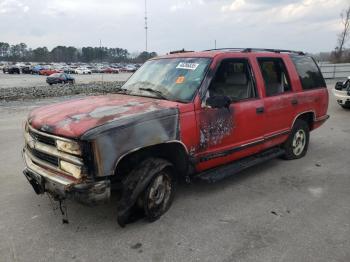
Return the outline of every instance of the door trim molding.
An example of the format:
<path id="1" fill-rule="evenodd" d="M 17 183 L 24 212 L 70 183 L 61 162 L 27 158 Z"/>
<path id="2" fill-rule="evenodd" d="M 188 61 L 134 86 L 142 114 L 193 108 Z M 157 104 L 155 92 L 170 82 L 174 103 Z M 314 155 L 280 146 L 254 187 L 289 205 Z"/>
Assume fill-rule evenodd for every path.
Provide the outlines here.
<path id="1" fill-rule="evenodd" d="M 261 139 L 258 139 L 254 141 L 234 147 L 228 149 L 223 151 L 205 154 L 205 155 L 199 157 L 199 163 L 204 162 L 217 158 L 224 157 L 243 150 L 266 142 L 267 141 L 283 135 L 286 135 L 290 133 L 290 130 L 286 130 L 268 136 Z"/>

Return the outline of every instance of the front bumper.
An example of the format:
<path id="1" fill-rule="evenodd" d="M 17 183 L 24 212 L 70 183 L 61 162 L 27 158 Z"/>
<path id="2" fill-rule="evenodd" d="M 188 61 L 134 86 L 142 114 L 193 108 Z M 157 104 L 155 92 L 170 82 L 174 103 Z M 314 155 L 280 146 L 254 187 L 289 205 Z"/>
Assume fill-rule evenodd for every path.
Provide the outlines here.
<path id="1" fill-rule="evenodd" d="M 37 194 L 42 194 L 46 192 L 53 196 L 55 200 L 72 199 L 84 204 L 92 205 L 107 201 L 110 197 L 111 187 L 109 180 L 95 181 L 91 181 L 87 180 L 83 181 L 68 177 L 52 169 L 40 166 L 40 160 L 35 158 L 27 149 L 23 149 L 23 156 L 26 167 L 23 172 L 23 173 Z"/>

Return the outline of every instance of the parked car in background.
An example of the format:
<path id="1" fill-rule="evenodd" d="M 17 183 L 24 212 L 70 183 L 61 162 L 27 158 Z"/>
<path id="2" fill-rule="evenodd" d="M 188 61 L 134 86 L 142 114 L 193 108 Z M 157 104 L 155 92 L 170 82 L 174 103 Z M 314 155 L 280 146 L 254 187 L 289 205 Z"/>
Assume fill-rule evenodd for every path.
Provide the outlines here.
<path id="1" fill-rule="evenodd" d="M 41 70 L 45 69 L 40 65 L 36 65 L 32 67 L 32 74 L 39 74 Z"/>
<path id="2" fill-rule="evenodd" d="M 101 72 L 104 73 L 117 74 L 121 71 L 119 69 L 110 67 L 106 67 L 102 69 Z"/>
<path id="3" fill-rule="evenodd" d="M 9 65 L 11 66 L 7 66 L 3 68 L 3 73 L 14 74 L 20 74 L 20 68 L 18 66 L 14 65 Z"/>
<path id="4" fill-rule="evenodd" d="M 333 88 L 333 93 L 339 105 L 344 108 L 350 108 L 350 75 L 347 80 L 343 82 L 337 82 L 334 89 Z"/>
<path id="5" fill-rule="evenodd" d="M 122 68 L 124 69 L 121 69 L 125 72 L 130 72 L 128 73 L 133 72 L 134 72 L 138 69 L 133 65 L 128 65 Z"/>
<path id="6" fill-rule="evenodd" d="M 63 73 L 55 73 L 47 77 L 46 81 L 49 85 L 58 84 L 74 84 L 75 82 L 75 81 L 74 77 L 70 76 L 69 74 Z"/>
<path id="7" fill-rule="evenodd" d="M 49 76 L 56 73 L 61 73 L 61 72 L 60 70 L 52 69 L 43 69 L 39 71 L 39 73 L 40 75 Z"/>
<path id="8" fill-rule="evenodd" d="M 21 68 L 22 74 L 33 74 L 32 67 L 30 66 L 25 66 Z"/>
<path id="9" fill-rule="evenodd" d="M 86 68 L 76 68 L 75 71 L 76 74 L 91 74 L 92 72 L 90 69 Z"/>
<path id="10" fill-rule="evenodd" d="M 8 73 L 8 66 L 4 65 L 6 66 L 3 66 L 2 70 L 4 74 L 7 73 Z"/>
<path id="11" fill-rule="evenodd" d="M 75 74 L 75 69 L 74 69 L 67 67 L 63 69 L 63 72 L 67 74 Z"/>

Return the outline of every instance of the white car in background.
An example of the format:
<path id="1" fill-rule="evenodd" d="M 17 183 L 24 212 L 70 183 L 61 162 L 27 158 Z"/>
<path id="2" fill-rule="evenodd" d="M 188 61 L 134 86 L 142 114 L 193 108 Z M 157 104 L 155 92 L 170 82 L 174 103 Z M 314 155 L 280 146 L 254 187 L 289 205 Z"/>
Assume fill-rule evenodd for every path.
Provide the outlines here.
<path id="1" fill-rule="evenodd" d="M 350 110 L 350 75 L 347 80 L 343 82 L 337 82 L 334 89 L 333 88 L 333 93 L 339 105 L 343 107 L 344 108 L 349 108 Z"/>
<path id="2" fill-rule="evenodd" d="M 92 74 L 92 71 L 90 69 L 86 68 L 76 68 L 75 71 L 76 74 Z"/>

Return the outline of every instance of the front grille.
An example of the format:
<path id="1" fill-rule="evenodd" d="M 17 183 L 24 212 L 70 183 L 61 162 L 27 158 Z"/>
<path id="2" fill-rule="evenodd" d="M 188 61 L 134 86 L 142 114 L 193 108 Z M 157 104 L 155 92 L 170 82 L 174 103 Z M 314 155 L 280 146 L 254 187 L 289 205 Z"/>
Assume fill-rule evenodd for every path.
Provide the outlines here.
<path id="1" fill-rule="evenodd" d="M 47 162 L 57 167 L 59 166 L 59 159 L 57 157 L 44 153 L 32 148 L 28 147 L 28 149 L 31 153 L 34 156 L 39 159 Z"/>
<path id="2" fill-rule="evenodd" d="M 56 146 L 55 141 L 55 139 L 47 136 L 42 135 L 38 133 L 34 132 L 30 130 L 29 129 L 29 134 L 30 134 L 32 138 L 39 142 L 49 145 Z"/>

